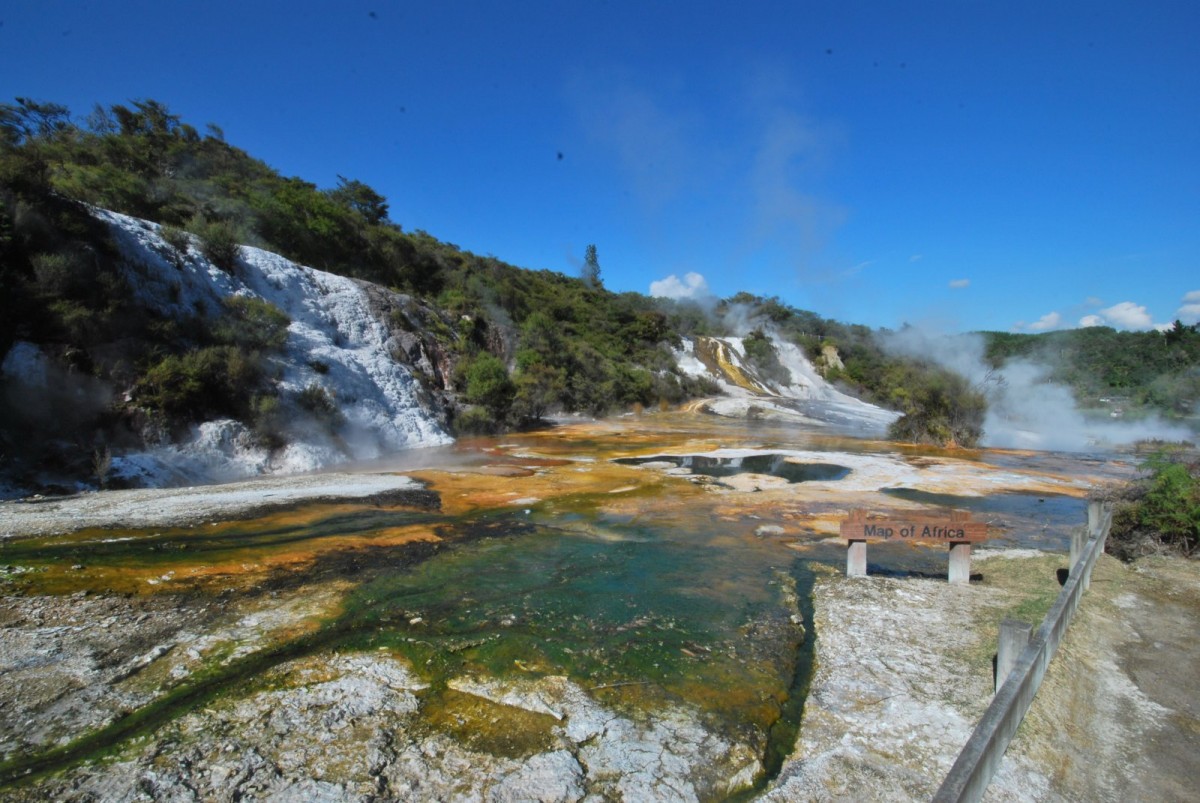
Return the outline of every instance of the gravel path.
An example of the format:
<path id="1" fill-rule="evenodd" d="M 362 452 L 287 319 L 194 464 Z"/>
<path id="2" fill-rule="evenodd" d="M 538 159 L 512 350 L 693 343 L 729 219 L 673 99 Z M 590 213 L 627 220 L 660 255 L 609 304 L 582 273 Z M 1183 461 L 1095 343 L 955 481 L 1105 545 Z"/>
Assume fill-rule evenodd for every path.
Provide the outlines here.
<path id="1" fill-rule="evenodd" d="M 853 580 L 834 574 L 819 577 L 815 588 L 817 664 L 796 749 L 763 799 L 774 801 L 813 800 L 899 801 L 931 799 L 993 696 L 989 657 L 995 650 L 996 623 L 1020 602 L 1021 585 L 972 582 L 968 589 L 934 579 L 873 577 Z M 1195 800 L 1195 779 L 1200 763 L 1200 707 L 1195 694 L 1195 668 L 1200 661 L 1200 562 L 1165 558 L 1144 559 L 1131 567 L 1105 555 L 1097 565 L 1091 585 L 1028 714 L 985 795 L 985 801 L 1056 801 Z M 1037 557 L 1031 550 L 1007 550 L 976 566 L 985 578 L 1000 576 L 1000 560 L 1032 578 L 1053 570 L 1054 556 Z"/>

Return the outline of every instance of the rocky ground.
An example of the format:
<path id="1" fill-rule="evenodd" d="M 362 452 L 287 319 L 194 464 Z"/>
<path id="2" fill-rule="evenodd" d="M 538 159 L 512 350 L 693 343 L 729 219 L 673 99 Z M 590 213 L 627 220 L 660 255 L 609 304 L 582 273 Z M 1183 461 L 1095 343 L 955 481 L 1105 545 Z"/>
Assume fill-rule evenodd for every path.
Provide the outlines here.
<path id="1" fill-rule="evenodd" d="M 716 734 L 695 711 L 681 706 L 643 715 L 603 702 L 605 690 L 585 689 L 561 677 L 502 682 L 467 676 L 456 678 L 436 698 L 406 663 L 385 652 L 340 654 L 325 652 L 278 664 L 249 693 L 226 696 L 166 724 L 150 738 L 127 743 L 114 754 L 28 786 L 7 789 L 4 797 L 15 800 L 504 800 L 721 799 L 749 784 L 762 769 L 756 751 Z M 198 640 L 183 630 L 193 618 L 220 619 L 207 609 L 169 613 L 147 605 L 139 612 L 111 601 L 83 605 L 69 616 L 64 602 L 33 598 L 6 606 L 2 683 L 5 752 L 65 742 L 72 729 L 99 727 L 150 700 L 212 650 L 224 650 L 232 660 L 269 636 L 271 626 L 322 606 L 308 594 L 275 599 L 256 612 L 239 611 Z M 109 620 L 136 627 L 156 645 L 142 655 L 116 637 L 106 642 Z M 48 628 L 77 628 L 81 638 L 47 648 L 38 639 Z M 430 710 L 448 695 L 457 695 L 438 731 L 430 728 Z M 106 616 L 96 628 L 84 623 L 93 616 Z M 102 657 L 120 649 L 120 659 L 106 663 Z"/>
<path id="2" fill-rule="evenodd" d="M 510 757 L 496 743 L 476 745 L 425 730 L 417 715 L 424 686 L 402 662 L 375 655 L 321 655 L 279 666 L 272 675 L 280 688 L 221 703 L 180 718 L 143 749 L 79 771 L 30 791 L 29 799 L 176 800 L 533 800 L 722 798 L 757 769 L 754 757 L 736 751 L 683 713 L 639 722 L 620 716 L 562 678 L 548 678 L 523 686 L 497 686 L 463 679 L 458 690 L 477 699 L 480 717 L 505 717 L 514 727 L 523 726 L 545 738 L 541 749 L 529 753 L 516 744 Z"/>
<path id="3" fill-rule="evenodd" d="M 1007 616 L 1038 622 L 1031 614 L 1045 604 L 1044 580 L 1063 562 L 1061 556 L 1034 558 L 1012 549 L 975 562 L 981 576 L 967 588 L 927 579 L 821 577 L 816 590 L 817 665 L 796 750 L 763 798 L 773 800 L 927 801 L 936 791 L 992 696 L 991 662 L 999 620 Z M 1178 559 L 1149 559 L 1131 567 L 1105 556 L 1095 570 L 1093 582 L 1030 710 L 984 798 L 989 801 L 1148 800 L 1193 800 L 1200 743 L 1200 708 L 1195 695 L 1195 669 L 1200 650 L 1194 636 L 1200 626 L 1200 563 Z"/>
<path id="4" fill-rule="evenodd" d="M 68 769 L 4 789 L 5 800 L 717 800 L 748 786 L 762 772 L 763 738 L 730 732 L 680 700 L 649 708 L 629 703 L 637 686 L 587 687 L 558 675 L 521 670 L 502 680 L 463 670 L 436 687 L 402 657 L 388 650 L 338 652 L 323 642 L 292 655 L 278 655 L 217 694 Z M 818 574 L 815 587 L 815 672 L 796 749 L 760 796 L 772 800 L 917 800 L 931 797 L 992 697 L 991 664 L 998 622 L 1007 615 L 1037 623 L 1056 595 L 1064 556 L 1027 549 L 978 549 L 969 588 L 911 570 L 850 580 L 834 569 Z M 29 592 L 20 566 L 0 566 L 0 584 L 26 590 L 0 597 L 0 761 L 51 749 L 87 730 L 113 726 L 195 679 L 304 636 L 337 615 L 352 584 L 353 568 L 276 583 L 270 566 L 230 589 L 139 580 L 151 593 L 84 592 L 51 595 Z M 989 800 L 1189 799 L 1200 730 L 1193 688 L 1200 614 L 1200 563 L 1150 558 L 1130 567 L 1105 557 L 1027 719 L 987 795 Z M 838 457 L 856 470 L 848 482 L 787 487 L 770 476 L 744 475 L 722 485 L 687 482 L 643 499 L 630 491 L 676 482 L 664 471 L 521 457 L 522 463 L 428 477 L 449 514 L 535 504 L 541 499 L 602 492 L 611 511 L 634 517 L 672 506 L 704 509 L 756 543 L 777 542 L 784 561 L 809 550 L 846 515 L 847 505 L 903 480 L 949 492 L 979 491 L 1000 484 L 1029 492 L 1068 488 L 1064 480 L 947 460 Z M 346 474 L 165 491 L 135 491 L 0 504 L 0 536 L 17 538 L 91 527 L 200 523 L 295 505 L 300 498 L 348 499 L 429 505 L 432 493 L 404 476 Z M 336 548 L 351 553 L 360 545 L 333 539 Z"/>
<path id="5" fill-rule="evenodd" d="M 1197 695 L 1197 668 L 1200 664 L 1200 562 L 1178 558 L 1152 557 L 1127 565 L 1105 556 L 1097 565 L 1081 607 L 1005 760 L 1016 767 L 1031 767 L 1050 781 L 1044 800 L 1142 800 L 1175 801 L 1196 800 L 1200 758 L 1200 699 Z"/>
<path id="6" fill-rule="evenodd" d="M 273 639 L 303 627 L 306 618 L 327 613 L 339 600 L 332 587 L 317 591 L 310 587 L 301 592 L 269 592 L 231 604 L 226 600 L 197 595 L 143 596 L 77 594 L 70 596 L 6 596 L 0 605 L 0 756 L 5 757 L 67 743 L 82 732 L 108 725 L 167 692 L 207 662 L 227 663 L 258 650 Z"/>
<path id="7" fill-rule="evenodd" d="M 969 586 L 951 585 L 941 578 L 887 577 L 848 578 L 832 572 L 820 577 L 814 594 L 817 664 L 795 752 L 764 798 L 771 800 L 928 800 L 935 792 L 990 701 L 992 689 L 990 649 L 999 620 L 1024 607 L 1042 608 L 1054 594 L 1054 558 L 1033 557 L 1027 552 L 1008 552 L 973 561 L 973 570 L 983 576 Z M 1015 583 L 1014 563 L 1020 565 L 1032 582 Z M 997 785 L 1011 786 L 1015 779 L 1005 777 Z"/>
<path id="8" fill-rule="evenodd" d="M 200 707 L 103 759 L 5 794 L 10 799 L 119 800 L 712 800 L 746 786 L 761 769 L 757 753 L 706 728 L 703 717 L 683 707 L 646 714 L 623 709 L 616 690 L 588 690 L 562 677 L 499 681 L 466 675 L 452 679 L 437 699 L 453 698 L 436 730 L 430 727 L 430 690 L 404 661 L 383 650 L 375 653 L 320 652 L 277 664 L 247 690 Z M 1054 597 L 1061 558 L 1024 549 L 977 553 L 970 588 L 920 576 L 849 579 L 830 569 L 820 574 L 815 588 L 816 668 L 797 748 L 762 797 L 769 800 L 923 800 L 932 796 L 991 697 L 995 624 L 1006 615 L 1037 619 Z M 1106 557 L 1028 718 L 987 795 L 989 800 L 1123 800 L 1152 789 L 1154 799 L 1186 799 L 1199 727 L 1191 686 L 1196 647 L 1191 637 L 1200 614 L 1200 572 L 1193 563 L 1155 559 L 1130 568 Z M 64 742 L 73 730 L 107 724 L 164 691 L 216 654 L 228 661 L 252 652 L 305 618 L 328 612 L 340 598 L 333 589 L 266 593 L 230 606 L 161 597 L 11 597 L 3 605 L 0 689 L 3 753 Z"/>

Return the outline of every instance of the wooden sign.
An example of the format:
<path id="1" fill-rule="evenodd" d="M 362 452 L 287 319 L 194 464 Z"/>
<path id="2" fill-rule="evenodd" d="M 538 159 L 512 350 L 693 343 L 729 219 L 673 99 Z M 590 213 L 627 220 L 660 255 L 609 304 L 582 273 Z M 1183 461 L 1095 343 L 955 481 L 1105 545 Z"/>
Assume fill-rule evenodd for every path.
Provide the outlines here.
<path id="1" fill-rule="evenodd" d="M 952 511 L 947 518 L 931 520 L 923 519 L 869 519 L 865 510 L 852 510 L 840 528 L 841 537 L 847 541 L 847 576 L 864 578 L 867 574 L 866 545 L 868 541 L 892 540 L 921 542 L 941 542 L 949 544 L 949 559 L 948 578 L 951 583 L 968 584 L 970 579 L 970 565 L 971 543 L 987 540 L 987 523 L 971 521 L 968 512 Z"/>
<path id="2" fill-rule="evenodd" d="M 853 510 L 841 525 L 840 534 L 843 539 L 850 541 L 883 540 L 916 541 L 967 543 L 987 540 L 987 523 L 971 521 L 969 512 L 952 511 L 948 518 L 932 520 L 928 519 L 869 519 L 865 510 Z"/>

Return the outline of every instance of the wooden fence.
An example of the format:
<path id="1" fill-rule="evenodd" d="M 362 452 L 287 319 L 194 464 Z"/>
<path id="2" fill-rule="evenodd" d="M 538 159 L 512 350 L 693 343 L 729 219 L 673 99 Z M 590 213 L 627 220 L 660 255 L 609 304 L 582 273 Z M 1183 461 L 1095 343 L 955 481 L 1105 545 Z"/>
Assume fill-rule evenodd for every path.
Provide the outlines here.
<path id="1" fill-rule="evenodd" d="M 1069 576 L 1060 594 L 1041 625 L 1011 665 L 1011 669 L 934 798 L 935 803 L 956 803 L 960 801 L 980 801 L 1004 754 L 1026 713 L 1088 585 L 1095 562 L 1102 553 L 1111 526 L 1112 512 L 1110 505 L 1093 502 L 1089 505 L 1086 543 L 1072 543 Z M 997 672 L 1007 662 L 998 657 Z"/>

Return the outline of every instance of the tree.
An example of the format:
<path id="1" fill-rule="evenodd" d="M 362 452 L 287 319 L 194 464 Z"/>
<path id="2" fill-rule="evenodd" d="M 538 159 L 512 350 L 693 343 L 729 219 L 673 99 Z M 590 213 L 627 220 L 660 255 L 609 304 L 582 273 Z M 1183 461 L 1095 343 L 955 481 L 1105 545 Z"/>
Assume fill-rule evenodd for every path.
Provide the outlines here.
<path id="1" fill-rule="evenodd" d="M 494 421 L 498 423 L 504 421 L 512 404 L 516 389 L 503 362 L 488 352 L 481 352 L 470 362 L 465 371 L 465 398 L 470 403 L 480 405 L 488 410 Z"/>
<path id="2" fill-rule="evenodd" d="M 512 409 L 518 420 L 528 422 L 540 420 L 551 406 L 556 404 L 566 389 L 566 375 L 563 369 L 550 366 L 542 362 L 535 362 L 521 371 L 514 382 L 516 391 Z"/>
<path id="3" fill-rule="evenodd" d="M 68 107 L 52 103 L 42 103 L 26 98 L 18 97 L 16 105 L 8 104 L 0 104 L 0 136 L 11 145 L 19 145 L 29 140 L 39 138 L 48 139 L 71 128 Z"/>
<path id="4" fill-rule="evenodd" d="M 889 439 L 946 446 L 953 445 L 969 448 L 976 446 L 983 434 L 983 423 L 987 409 L 986 398 L 963 377 L 945 370 L 934 368 L 910 375 L 903 403 L 904 415 L 889 426 Z"/>
<path id="5" fill-rule="evenodd" d="M 327 195 L 337 203 L 360 215 L 370 224 L 374 225 L 382 223 L 388 219 L 388 204 L 385 197 L 363 182 L 338 175 L 338 187 L 327 191 Z"/>
<path id="6" fill-rule="evenodd" d="M 596 246 L 590 243 L 585 250 L 585 256 L 584 265 L 582 271 L 582 278 L 590 287 L 598 287 L 601 282 L 601 271 L 598 259 Z"/>

